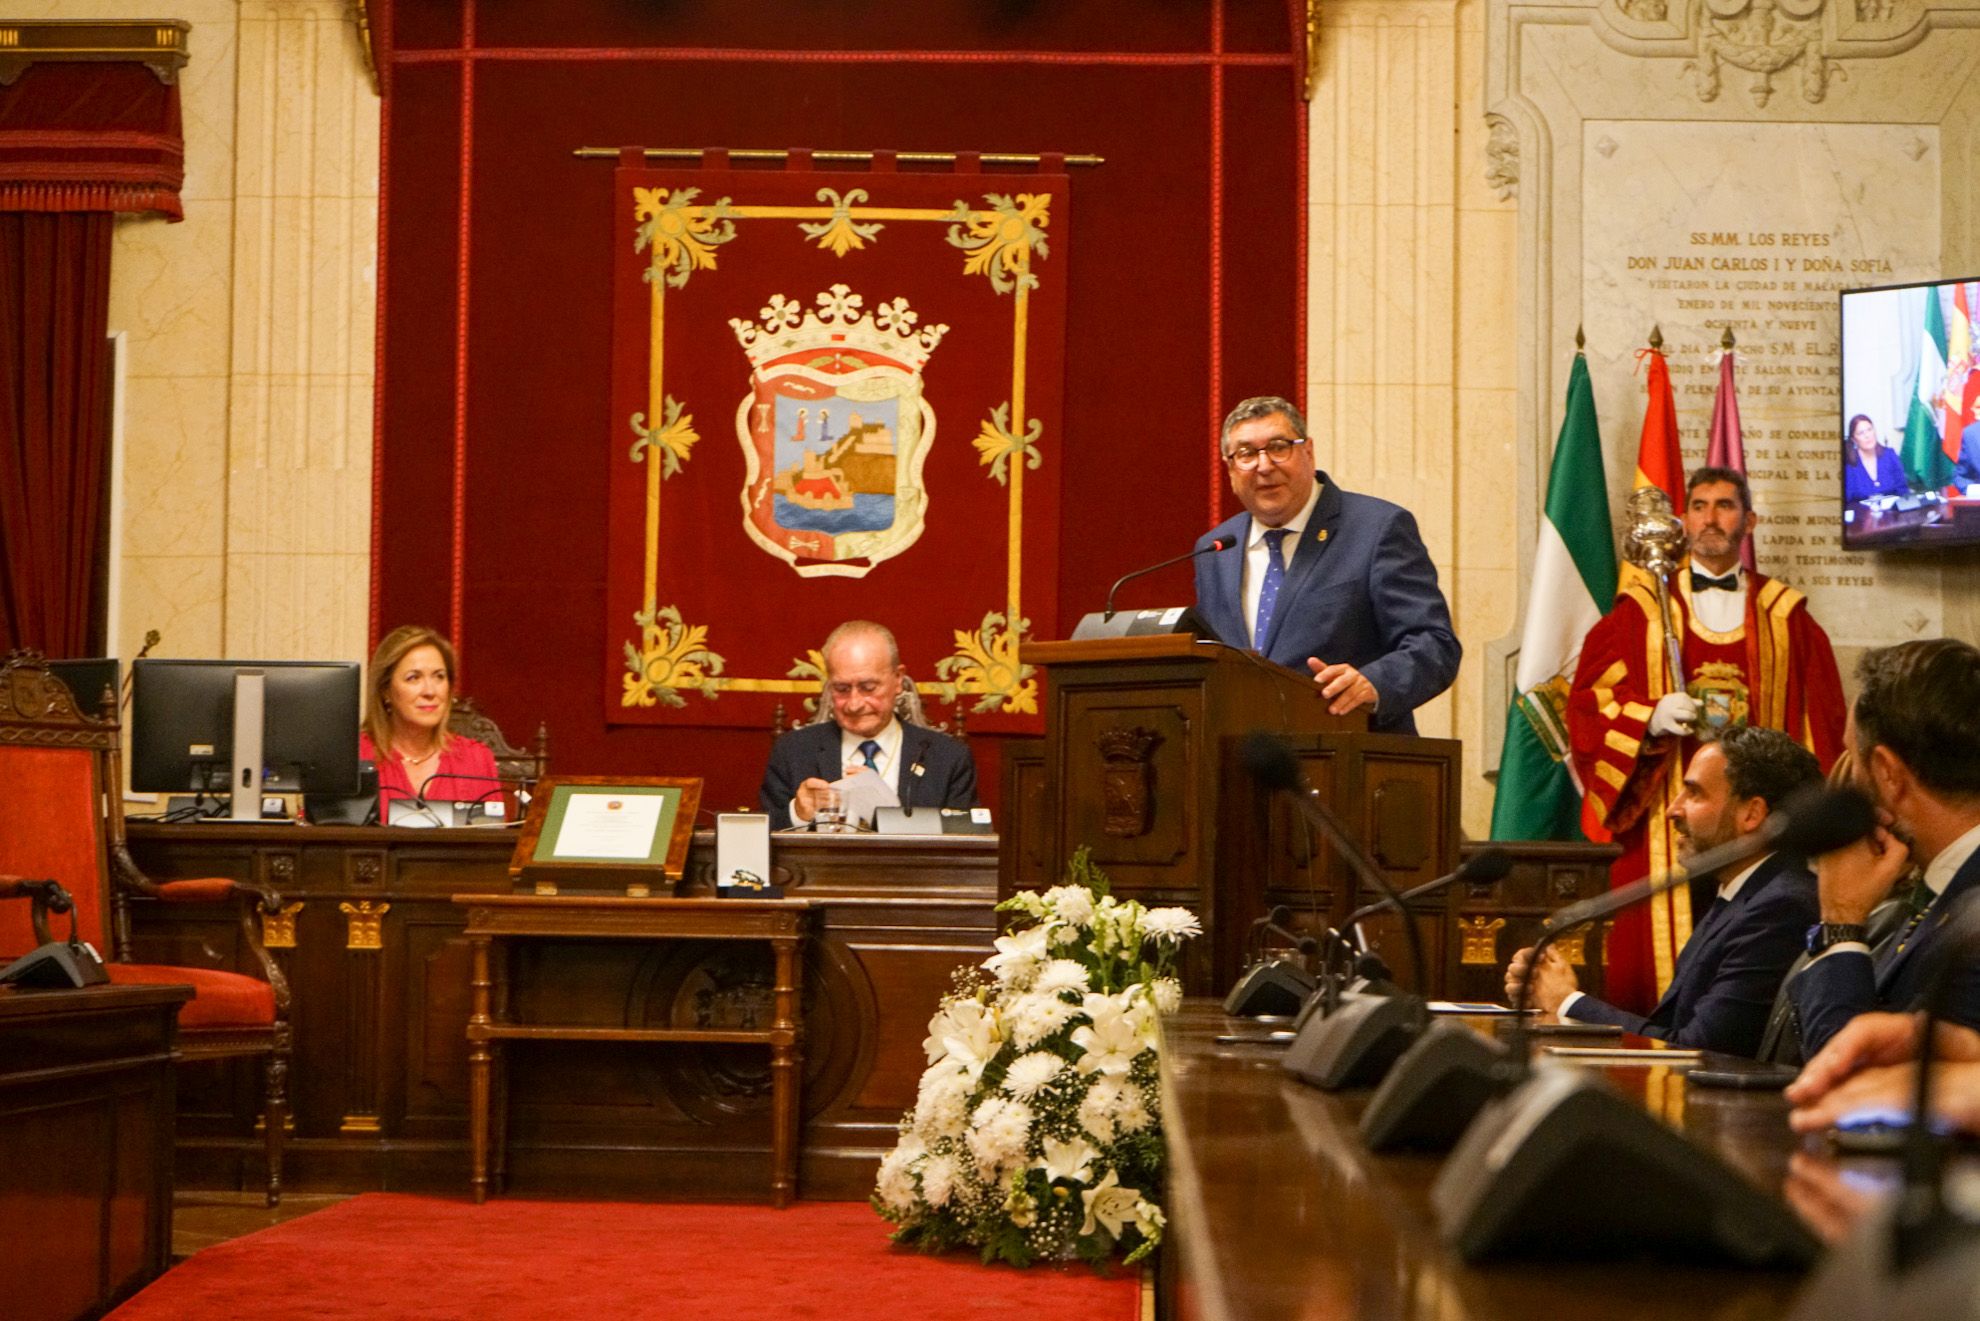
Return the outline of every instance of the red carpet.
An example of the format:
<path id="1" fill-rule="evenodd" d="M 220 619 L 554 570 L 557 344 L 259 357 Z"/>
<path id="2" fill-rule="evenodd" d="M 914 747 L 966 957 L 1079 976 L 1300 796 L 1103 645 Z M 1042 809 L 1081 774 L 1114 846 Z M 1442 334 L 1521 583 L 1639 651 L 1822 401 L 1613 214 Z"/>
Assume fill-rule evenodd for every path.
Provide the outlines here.
<path id="1" fill-rule="evenodd" d="M 1103 1280 L 1082 1266 L 1025 1270 L 981 1266 L 973 1256 L 926 1257 L 888 1244 L 888 1227 L 863 1203 L 802 1203 L 786 1211 L 751 1206 L 549 1202 L 499 1199 L 478 1207 L 466 1201 L 377 1192 L 199 1252 L 110 1315 L 116 1321 L 187 1321 L 249 1316 L 260 1321 L 491 1321 L 495 1319 L 664 1318 L 668 1321 L 821 1318 L 837 1321 L 1039 1317 L 1062 1321 L 1136 1321 L 1140 1286 L 1131 1268 Z"/>

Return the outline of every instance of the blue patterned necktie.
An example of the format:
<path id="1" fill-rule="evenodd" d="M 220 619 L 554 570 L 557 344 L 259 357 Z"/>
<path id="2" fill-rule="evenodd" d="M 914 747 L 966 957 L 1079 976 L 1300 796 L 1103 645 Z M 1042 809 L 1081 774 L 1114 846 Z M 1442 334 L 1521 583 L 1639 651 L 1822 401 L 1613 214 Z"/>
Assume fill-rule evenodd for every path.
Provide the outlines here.
<path id="1" fill-rule="evenodd" d="M 1262 650 L 1266 644 L 1276 605 L 1276 601 L 1285 576 L 1282 547 L 1285 538 L 1290 535 L 1290 529 L 1273 529 L 1264 534 L 1267 545 L 1267 565 L 1259 596 L 1253 638 L 1254 648 Z"/>
<path id="2" fill-rule="evenodd" d="M 878 773 L 877 756 L 881 749 L 877 741 L 869 739 L 864 741 L 859 745 L 858 750 L 864 759 L 866 767 Z"/>

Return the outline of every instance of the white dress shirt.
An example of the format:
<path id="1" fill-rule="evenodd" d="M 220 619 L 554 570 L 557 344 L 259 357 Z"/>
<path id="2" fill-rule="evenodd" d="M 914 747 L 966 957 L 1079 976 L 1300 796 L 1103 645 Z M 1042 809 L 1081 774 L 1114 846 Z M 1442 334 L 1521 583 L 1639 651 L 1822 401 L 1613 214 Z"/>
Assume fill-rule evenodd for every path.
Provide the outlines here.
<path id="1" fill-rule="evenodd" d="M 1270 547 L 1265 534 L 1279 529 L 1266 527 L 1254 517 L 1251 521 L 1251 533 L 1246 548 L 1242 597 L 1245 626 L 1255 649 L 1263 642 L 1255 634 L 1257 609 L 1270 559 Z M 1316 480 L 1305 504 L 1297 514 L 1281 527 L 1292 534 L 1281 540 L 1280 553 L 1284 568 L 1289 570 L 1294 553 L 1321 494 L 1321 484 Z"/>
<path id="2" fill-rule="evenodd" d="M 1731 633 L 1742 629 L 1745 619 L 1747 594 L 1750 589 L 1746 569 L 1741 565 L 1735 570 L 1738 581 L 1737 591 L 1711 590 L 1687 593 L 1694 617 L 1707 630 L 1717 633 Z M 1710 577 L 1709 571 L 1694 563 L 1691 568 Z"/>
<path id="3" fill-rule="evenodd" d="M 1717 893 L 1719 898 L 1731 903 L 1750 877 L 1773 854 L 1769 852 L 1762 855 L 1729 880 L 1720 882 Z M 1585 994 L 1578 990 L 1567 994 L 1556 1011 L 1556 1018 L 1563 1023 L 1570 1023 L 1569 1009 Z"/>

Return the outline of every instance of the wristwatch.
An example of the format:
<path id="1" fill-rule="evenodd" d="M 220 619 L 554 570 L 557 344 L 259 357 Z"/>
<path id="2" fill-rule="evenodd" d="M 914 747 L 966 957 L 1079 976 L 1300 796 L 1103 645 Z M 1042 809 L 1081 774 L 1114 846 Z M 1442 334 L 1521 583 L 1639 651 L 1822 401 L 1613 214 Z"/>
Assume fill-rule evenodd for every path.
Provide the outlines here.
<path id="1" fill-rule="evenodd" d="M 1806 948 L 1810 954 L 1818 955 L 1839 944 L 1851 942 L 1858 943 L 1867 943 L 1867 926 L 1860 923 L 1838 923 L 1820 922 L 1807 929 Z"/>

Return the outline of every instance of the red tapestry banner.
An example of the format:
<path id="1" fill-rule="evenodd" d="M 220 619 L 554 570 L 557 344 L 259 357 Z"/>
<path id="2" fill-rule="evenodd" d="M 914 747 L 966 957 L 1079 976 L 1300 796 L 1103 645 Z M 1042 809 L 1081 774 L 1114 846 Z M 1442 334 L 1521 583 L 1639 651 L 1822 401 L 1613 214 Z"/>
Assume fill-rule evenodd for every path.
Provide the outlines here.
<path id="1" fill-rule="evenodd" d="M 768 727 L 777 706 L 801 721 L 821 689 L 820 642 L 839 621 L 867 617 L 891 627 L 923 698 L 955 705 L 971 729 L 1040 730 L 1039 676 L 1017 659 L 1019 641 L 1055 620 L 1068 190 L 1063 174 L 920 174 L 643 168 L 623 162 L 614 182 L 614 400 L 608 536 L 606 704 L 610 723 Z"/>

